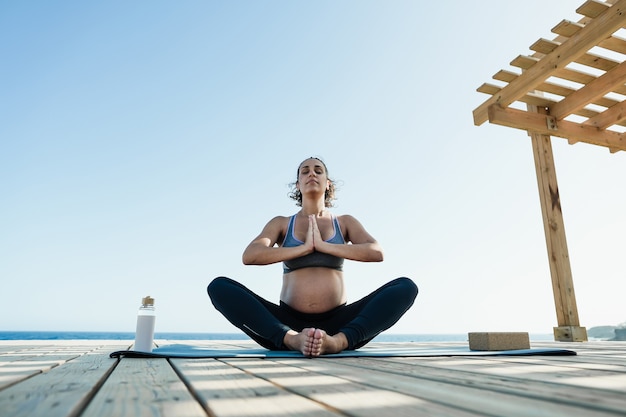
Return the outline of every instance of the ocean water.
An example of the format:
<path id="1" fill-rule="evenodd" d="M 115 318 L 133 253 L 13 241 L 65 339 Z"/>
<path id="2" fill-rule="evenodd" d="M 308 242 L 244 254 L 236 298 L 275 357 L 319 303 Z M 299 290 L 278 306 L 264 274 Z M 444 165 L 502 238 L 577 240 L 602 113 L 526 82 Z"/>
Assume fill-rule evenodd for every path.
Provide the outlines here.
<path id="1" fill-rule="evenodd" d="M 74 331 L 70 332 L 56 331 L 0 331 L 0 340 L 134 340 L 134 332 L 80 332 Z M 374 341 L 381 342 L 444 342 L 467 341 L 467 334 L 391 334 L 383 333 L 374 339 Z M 155 332 L 155 339 L 180 340 L 249 340 L 248 336 L 242 333 L 187 333 L 165 332 Z M 530 339 L 534 341 L 553 341 L 553 334 L 530 334 Z"/>

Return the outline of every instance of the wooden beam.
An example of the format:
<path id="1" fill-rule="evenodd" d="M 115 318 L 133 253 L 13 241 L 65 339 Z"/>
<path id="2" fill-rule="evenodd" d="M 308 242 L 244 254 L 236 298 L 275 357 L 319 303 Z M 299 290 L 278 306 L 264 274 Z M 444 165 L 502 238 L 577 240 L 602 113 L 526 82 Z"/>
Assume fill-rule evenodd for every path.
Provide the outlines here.
<path id="1" fill-rule="evenodd" d="M 529 112 L 510 108 L 504 109 L 496 104 L 490 107 L 488 111 L 488 119 L 490 123 L 516 128 L 546 135 L 555 136 L 568 139 L 571 144 L 581 142 L 607 147 L 611 152 L 622 151 L 626 151 L 626 138 L 624 134 L 605 130 L 601 130 L 594 127 L 564 120 L 557 121 L 554 117 L 549 115 Z"/>
<path id="2" fill-rule="evenodd" d="M 588 119 L 601 120 L 606 120 L 612 122 L 606 125 L 587 123 L 586 120 L 583 124 L 589 125 L 603 129 L 614 124 L 626 127 L 626 117 L 620 119 L 619 114 L 615 113 L 620 107 L 621 102 L 604 97 L 597 100 L 593 103 L 610 109 L 611 111 L 607 114 L 605 118 L 598 117 L 607 111 L 601 113 L 595 110 L 585 107 L 578 109 L 574 114 Z M 552 108 L 550 107 L 558 102 L 556 100 L 540 94 L 547 92 L 558 94 L 559 87 L 552 88 L 552 84 L 545 82 L 540 84 L 540 91 L 530 92 L 517 100 L 521 102 L 540 107 Z M 475 91 L 491 95 L 496 94 L 503 88 L 492 84 L 484 83 Z M 494 77 L 494 79 L 505 81 L 500 78 L 508 78 L 513 79 L 519 75 L 513 75 L 504 71 L 499 71 Z M 563 95 L 571 94 L 571 89 L 570 91 Z M 566 92 L 565 88 L 561 92 Z"/>
<path id="3" fill-rule="evenodd" d="M 602 97 L 607 93 L 613 90 L 615 86 L 623 85 L 626 78 L 626 60 L 613 69 L 600 76 L 584 86 L 568 95 L 562 100 L 550 107 L 550 114 L 560 120 L 579 109 L 584 107 L 589 103 L 591 103 Z"/>
<path id="4" fill-rule="evenodd" d="M 618 124 L 625 120 L 626 120 L 626 101 L 623 101 L 613 106 L 612 106 L 603 112 L 585 121 L 583 124 L 595 127 L 600 129 L 604 129 L 610 126 Z"/>
<path id="5" fill-rule="evenodd" d="M 571 269 L 565 233 L 558 186 L 556 175 L 550 136 L 534 132 L 530 132 L 534 156 L 547 249 L 558 325 L 554 330 L 555 341 L 582 341 L 587 340 L 585 329 L 580 327 Z M 571 331 L 563 331 L 564 327 Z M 574 340 L 574 334 L 578 339 Z M 532 106 L 528 107 L 532 111 Z"/>
<path id="6" fill-rule="evenodd" d="M 593 47 L 601 40 L 607 38 L 623 26 L 626 20 L 626 0 L 620 0 L 606 10 L 553 51 L 527 70 L 522 75 L 502 89 L 499 94 L 493 96 L 478 107 L 473 112 L 475 125 L 480 125 L 487 121 L 489 108 L 494 104 L 506 107 L 528 92 L 535 89 L 535 85 L 544 81 L 556 70 L 562 68 Z"/>

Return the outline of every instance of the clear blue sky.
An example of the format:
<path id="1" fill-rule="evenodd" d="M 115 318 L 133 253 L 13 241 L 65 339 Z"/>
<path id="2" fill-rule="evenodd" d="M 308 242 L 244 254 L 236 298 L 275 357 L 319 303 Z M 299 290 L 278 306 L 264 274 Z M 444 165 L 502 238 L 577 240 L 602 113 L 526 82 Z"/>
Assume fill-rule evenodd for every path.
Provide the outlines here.
<path id="1" fill-rule="evenodd" d="M 215 275 L 235 278 L 268 299 L 277 301 L 281 280 L 281 266 L 254 267 L 241 265 L 241 251 L 270 218 L 298 210 L 286 194 L 301 160 L 313 155 L 322 157 L 341 186 L 335 212 L 353 214 L 381 242 L 387 255 L 381 264 L 347 263 L 344 271 L 351 301 L 400 275 L 414 278 L 421 290 L 415 305 L 390 333 L 464 333 L 470 331 L 524 331 L 550 333 L 556 322 L 531 146 L 525 132 L 491 125 L 473 126 L 472 110 L 488 98 L 475 90 L 541 37 L 554 38 L 549 30 L 564 18 L 578 20 L 575 10 L 583 0 L 506 2 L 492 0 L 432 2 L 396 1 L 272 1 L 2 2 L 0 17 L 0 330 L 65 330 L 134 331 L 137 304 L 148 293 L 157 300 L 157 331 L 236 332 L 211 306 L 204 288 Z M 626 275 L 623 260 L 626 231 L 625 154 L 583 144 L 571 146 L 555 137 L 554 149 L 581 324 L 588 327 L 625 322 Z"/>

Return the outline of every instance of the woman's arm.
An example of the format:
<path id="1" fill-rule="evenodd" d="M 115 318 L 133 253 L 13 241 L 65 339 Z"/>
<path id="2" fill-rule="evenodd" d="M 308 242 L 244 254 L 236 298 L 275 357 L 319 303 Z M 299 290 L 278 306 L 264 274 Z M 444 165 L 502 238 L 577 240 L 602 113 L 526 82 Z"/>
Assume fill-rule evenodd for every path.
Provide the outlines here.
<path id="1" fill-rule="evenodd" d="M 284 234 L 285 224 L 288 220 L 284 217 L 278 216 L 269 221 L 261 232 L 245 249 L 242 256 L 242 260 L 245 265 L 267 265 L 295 258 L 313 252 L 313 237 L 312 230 L 308 231 L 305 244 L 293 247 L 274 246 Z"/>
<path id="2" fill-rule="evenodd" d="M 383 261 L 384 257 L 383 249 L 378 243 L 365 229 L 358 220 L 351 216 L 347 215 L 342 215 L 340 220 L 345 230 L 344 237 L 352 244 L 347 244 L 341 245 L 325 242 L 322 238 L 317 225 L 317 222 L 314 216 L 310 219 L 313 232 L 314 247 L 316 251 L 323 252 L 336 256 L 352 260 L 366 262 L 379 262 Z"/>

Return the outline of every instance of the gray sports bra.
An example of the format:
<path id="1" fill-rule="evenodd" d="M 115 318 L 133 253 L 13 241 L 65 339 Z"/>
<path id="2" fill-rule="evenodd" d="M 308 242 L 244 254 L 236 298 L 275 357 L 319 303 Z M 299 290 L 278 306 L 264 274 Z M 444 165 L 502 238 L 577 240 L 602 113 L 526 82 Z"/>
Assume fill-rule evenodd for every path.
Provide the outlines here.
<path id="1" fill-rule="evenodd" d="M 312 267 L 323 267 L 335 269 L 341 271 L 344 263 L 344 259 L 336 256 L 316 251 L 307 255 L 284 261 L 283 266 L 284 274 L 301 268 Z M 282 245 L 284 247 L 293 247 L 301 245 L 304 243 L 294 236 L 294 230 L 295 220 L 297 215 L 293 215 L 290 219 L 285 238 Z M 336 216 L 332 215 L 334 232 L 333 236 L 325 242 L 336 244 L 344 244 L 345 241 L 341 232 L 340 226 Z"/>

